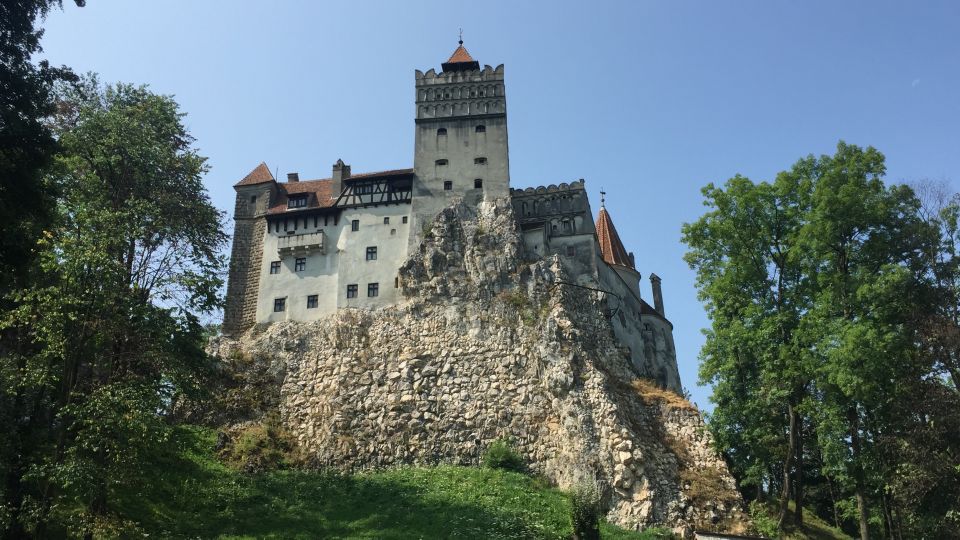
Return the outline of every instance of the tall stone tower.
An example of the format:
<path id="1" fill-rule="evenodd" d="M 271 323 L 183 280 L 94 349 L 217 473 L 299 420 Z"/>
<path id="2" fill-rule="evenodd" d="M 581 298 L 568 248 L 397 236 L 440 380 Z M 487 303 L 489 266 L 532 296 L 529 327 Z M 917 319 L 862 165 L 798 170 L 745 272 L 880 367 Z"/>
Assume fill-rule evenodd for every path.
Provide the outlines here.
<path id="1" fill-rule="evenodd" d="M 509 196 L 509 166 L 504 69 L 502 64 L 494 68 L 488 65 L 482 69 L 466 50 L 462 41 L 438 74 L 432 68 L 425 73 L 417 70 L 415 74 L 416 96 L 416 118 L 413 195 L 412 210 L 413 222 L 410 234 L 410 245 L 415 247 L 419 243 L 426 225 L 455 198 L 462 198 L 465 202 L 475 204 L 482 200 Z"/>

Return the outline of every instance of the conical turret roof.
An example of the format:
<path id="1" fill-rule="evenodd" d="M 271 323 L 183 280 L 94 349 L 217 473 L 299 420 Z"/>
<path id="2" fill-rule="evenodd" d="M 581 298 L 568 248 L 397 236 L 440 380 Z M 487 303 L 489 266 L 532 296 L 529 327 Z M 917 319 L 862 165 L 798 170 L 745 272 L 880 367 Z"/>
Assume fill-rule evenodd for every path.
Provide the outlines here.
<path id="1" fill-rule="evenodd" d="M 609 264 L 624 266 L 635 270 L 634 265 L 619 236 L 611 218 L 604 206 L 601 206 L 597 220 L 596 230 L 603 260 Z"/>
<path id="2" fill-rule="evenodd" d="M 458 71 L 479 70 L 479 62 L 475 61 L 463 45 L 463 41 L 461 39 L 457 48 L 446 62 L 442 64 L 442 70 L 445 72 Z"/>
<path id="3" fill-rule="evenodd" d="M 234 186 L 253 185 L 274 181 L 274 177 L 265 163 L 261 162 L 258 166 L 247 175 L 239 182 Z"/>

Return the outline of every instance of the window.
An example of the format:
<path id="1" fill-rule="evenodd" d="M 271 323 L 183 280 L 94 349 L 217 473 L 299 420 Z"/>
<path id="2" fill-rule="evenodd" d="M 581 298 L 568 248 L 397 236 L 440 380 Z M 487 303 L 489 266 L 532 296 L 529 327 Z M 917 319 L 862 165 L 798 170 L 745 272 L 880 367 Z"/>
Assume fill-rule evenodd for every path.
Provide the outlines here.
<path id="1" fill-rule="evenodd" d="M 563 231 L 568 233 L 572 231 L 571 223 L 569 219 L 564 219 L 562 223 L 563 225 Z"/>
<path id="2" fill-rule="evenodd" d="M 394 283 L 394 287 L 397 288 L 399 287 L 399 277 L 395 277 Z"/>
<path id="3" fill-rule="evenodd" d="M 352 220 L 351 225 L 351 230 L 354 231 L 358 231 L 359 229 L 359 220 Z"/>
<path id="4" fill-rule="evenodd" d="M 571 245 L 572 246 L 567 246 L 566 251 L 567 256 L 570 257 L 574 257 L 576 254 L 576 247 Z"/>
<path id="5" fill-rule="evenodd" d="M 408 222 L 408 216 L 403 216 L 402 218 L 402 222 L 403 224 L 407 224 Z"/>
<path id="6" fill-rule="evenodd" d="M 348 285 L 347 286 L 347 298 L 356 298 L 358 294 L 358 285 L 356 284 L 350 284 Z"/>
<path id="7" fill-rule="evenodd" d="M 298 196 L 296 197 L 292 197 L 288 199 L 288 208 L 301 208 L 306 206 L 307 202 L 307 196 Z"/>
<path id="8" fill-rule="evenodd" d="M 448 160 L 446 159 L 439 159 L 435 161 L 435 165 L 440 166 L 445 166 L 448 164 Z"/>
<path id="9" fill-rule="evenodd" d="M 483 180 L 478 178 L 474 180 L 474 189 L 482 189 L 483 185 Z"/>
<path id="10" fill-rule="evenodd" d="M 390 224 L 390 218 L 388 217 L 384 217 L 383 220 L 383 224 L 387 225 Z"/>
<path id="11" fill-rule="evenodd" d="M 478 157 L 474 159 L 474 163 L 479 165 L 486 164 L 487 162 L 487 158 L 483 157 Z"/>
<path id="12" fill-rule="evenodd" d="M 295 261 L 295 271 L 299 272 L 305 270 L 305 265 L 306 259 L 307 258 L 304 257 L 300 258 L 296 258 Z"/>
<path id="13" fill-rule="evenodd" d="M 255 195 L 250 197 L 250 203 L 255 205 L 257 198 Z"/>
<path id="14" fill-rule="evenodd" d="M 453 186 L 453 185 L 452 181 L 444 181 L 443 188 L 446 191 L 452 190 Z"/>
<path id="15" fill-rule="evenodd" d="M 437 135 L 446 135 L 447 133 L 447 129 L 445 128 L 440 128 L 438 129 L 437 130 Z"/>
<path id="16" fill-rule="evenodd" d="M 478 133 L 485 133 L 486 129 L 485 125 L 477 125 L 475 129 L 475 132 Z"/>
<path id="17" fill-rule="evenodd" d="M 280 271 L 281 261 L 272 261 L 270 265 L 270 274 L 279 274 Z"/>
<path id="18" fill-rule="evenodd" d="M 376 297 L 378 296 L 379 288 L 379 284 L 377 283 L 369 283 L 368 285 L 368 289 L 367 293 L 368 297 Z"/>
<path id="19" fill-rule="evenodd" d="M 314 309 L 318 307 L 318 295 L 308 295 L 307 298 L 307 309 Z"/>
<path id="20" fill-rule="evenodd" d="M 359 195 L 370 194 L 374 193 L 375 189 L 374 190 L 375 186 L 371 184 L 362 184 L 355 187 L 355 193 Z"/>
<path id="21" fill-rule="evenodd" d="M 273 312 L 285 312 L 285 302 L 286 298 L 276 298 L 274 302 L 274 307 Z"/>
<path id="22" fill-rule="evenodd" d="M 367 261 L 376 260 L 377 258 L 377 249 L 376 245 L 371 247 L 367 247 L 366 250 L 366 259 Z"/>

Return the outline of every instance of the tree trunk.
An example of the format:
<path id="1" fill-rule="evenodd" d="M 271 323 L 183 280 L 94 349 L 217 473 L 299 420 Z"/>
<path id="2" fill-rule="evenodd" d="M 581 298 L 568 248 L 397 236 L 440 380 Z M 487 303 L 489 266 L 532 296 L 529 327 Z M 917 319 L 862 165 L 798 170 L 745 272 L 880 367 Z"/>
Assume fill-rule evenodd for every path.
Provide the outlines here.
<path id="1" fill-rule="evenodd" d="M 868 513 L 865 491 L 865 483 L 863 470 L 861 461 L 861 446 L 859 424 L 859 416 L 855 406 L 851 406 L 848 412 L 848 416 L 850 423 L 850 433 L 851 439 L 853 479 L 854 479 L 857 505 L 859 517 L 859 528 L 861 540 L 869 540 Z"/>
<path id="2" fill-rule="evenodd" d="M 803 523 L 803 503 L 804 475 L 803 458 L 804 444 L 802 429 L 802 420 L 797 417 L 796 422 L 799 426 L 798 428 L 795 463 L 794 495 L 795 509 L 793 524 L 798 528 L 802 527 Z"/>
<path id="3" fill-rule="evenodd" d="M 791 493 L 791 479 L 793 475 L 793 463 L 796 452 L 796 445 L 798 436 L 797 429 L 797 414 L 792 403 L 788 403 L 789 430 L 788 445 L 783 468 L 783 484 L 781 488 L 779 513 L 777 525 L 778 530 L 783 530 L 788 512 L 789 501 Z"/>

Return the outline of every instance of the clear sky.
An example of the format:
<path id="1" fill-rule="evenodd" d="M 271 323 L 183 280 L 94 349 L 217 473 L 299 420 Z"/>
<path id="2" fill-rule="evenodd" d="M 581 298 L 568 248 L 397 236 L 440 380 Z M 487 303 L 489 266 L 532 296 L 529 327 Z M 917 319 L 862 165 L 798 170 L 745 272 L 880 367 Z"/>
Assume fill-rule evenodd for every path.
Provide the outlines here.
<path id="1" fill-rule="evenodd" d="M 682 260 L 681 226 L 702 214 L 700 187 L 739 174 L 765 181 L 807 154 L 831 153 L 838 140 L 876 147 L 887 156 L 888 181 L 960 180 L 960 2 L 816 1 L 586 2 L 582 1 L 388 2 L 139 1 L 91 0 L 82 10 L 68 1 L 45 21 L 44 57 L 82 72 L 97 71 L 103 80 L 148 84 L 156 92 L 174 95 L 188 116 L 185 120 L 212 168 L 205 182 L 218 208 L 233 210 L 233 184 L 263 160 L 280 176 L 296 171 L 304 179 L 329 177 L 332 164 L 341 157 L 355 173 L 413 166 L 414 69 L 437 68 L 455 50 L 458 28 L 463 27 L 465 46 L 481 64 L 505 64 L 512 186 L 519 188 L 585 178 L 596 212 L 601 187 L 607 191 L 607 206 L 623 240 L 644 276 L 655 271 L 663 280 L 666 313 L 674 323 L 681 378 L 697 403 L 709 410 L 709 388 L 697 387 L 698 355 L 708 323 L 694 288 L 694 275 Z M 648 281 L 641 288 L 650 299 Z"/>

